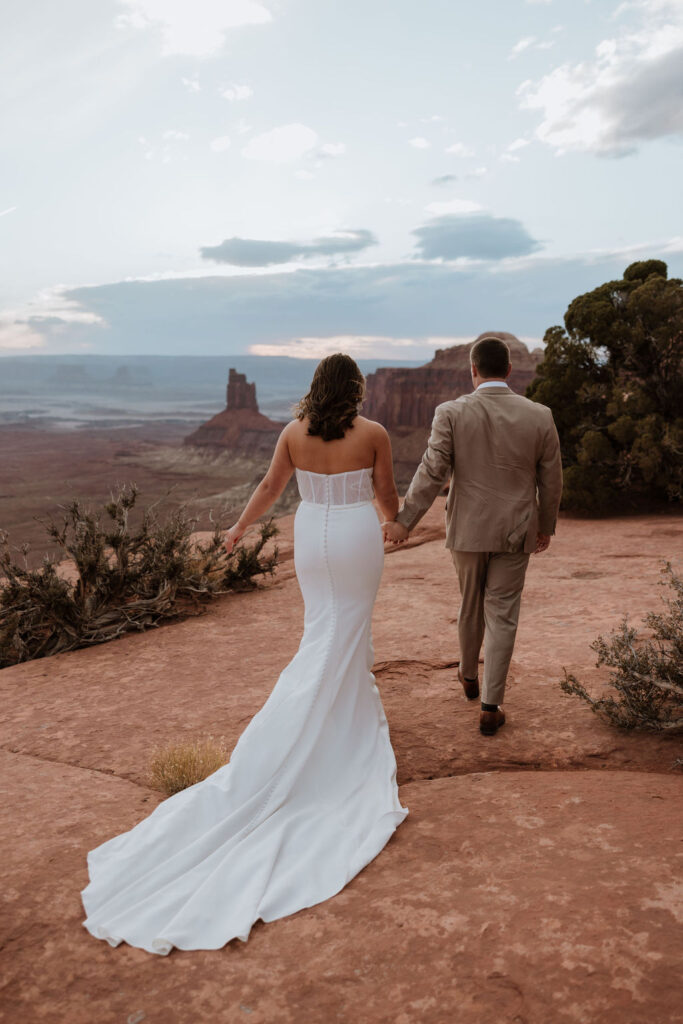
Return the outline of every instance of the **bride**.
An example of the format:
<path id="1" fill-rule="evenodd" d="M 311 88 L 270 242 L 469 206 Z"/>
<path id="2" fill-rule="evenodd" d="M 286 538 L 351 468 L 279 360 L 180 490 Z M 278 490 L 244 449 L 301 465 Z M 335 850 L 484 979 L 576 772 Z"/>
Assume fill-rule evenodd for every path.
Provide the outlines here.
<path id="1" fill-rule="evenodd" d="M 109 839 L 87 854 L 90 883 L 80 892 L 87 916 L 82 925 L 94 936 L 116 946 L 122 942 L 165 956 L 173 949 L 219 949 L 235 937 L 245 941 L 255 920 L 271 921 L 331 898 L 380 852 L 409 811 L 399 803 L 395 760 L 385 715 L 372 672 L 371 615 L 383 567 L 384 549 L 380 524 L 372 503 L 373 491 L 385 520 L 394 520 L 398 510 L 389 437 L 382 426 L 359 415 L 366 382 L 355 361 L 345 354 L 334 354 L 322 360 L 292 422 L 280 434 L 269 469 L 224 541 L 229 553 L 248 527 L 271 507 L 295 471 L 301 499 L 294 522 L 294 562 L 305 605 L 303 637 L 296 655 L 282 672 L 270 696 L 240 736 L 229 762 L 201 781 L 167 798 L 131 830 Z"/>

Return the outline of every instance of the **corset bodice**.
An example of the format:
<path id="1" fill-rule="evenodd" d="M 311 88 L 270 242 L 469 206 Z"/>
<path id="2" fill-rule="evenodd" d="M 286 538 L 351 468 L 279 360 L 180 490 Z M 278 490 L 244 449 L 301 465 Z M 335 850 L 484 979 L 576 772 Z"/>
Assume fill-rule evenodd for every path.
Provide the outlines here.
<path id="1" fill-rule="evenodd" d="M 297 468 L 296 477 L 300 495 L 303 501 L 315 504 L 340 506 L 372 501 L 374 494 L 372 479 L 373 470 L 371 466 L 360 469 L 333 474 L 323 474 Z"/>

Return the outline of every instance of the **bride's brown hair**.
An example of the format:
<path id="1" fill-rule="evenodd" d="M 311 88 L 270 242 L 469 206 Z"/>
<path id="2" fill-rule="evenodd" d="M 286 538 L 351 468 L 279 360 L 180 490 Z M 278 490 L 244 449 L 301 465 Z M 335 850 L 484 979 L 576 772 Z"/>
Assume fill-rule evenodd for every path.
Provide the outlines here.
<path id="1" fill-rule="evenodd" d="M 337 353 L 325 358 L 317 365 L 308 394 L 298 403 L 295 410 L 298 420 L 309 419 L 308 434 L 321 437 L 325 441 L 343 438 L 346 430 L 350 427 L 358 413 L 358 408 L 365 396 L 365 379 L 356 362 L 348 355 Z"/>

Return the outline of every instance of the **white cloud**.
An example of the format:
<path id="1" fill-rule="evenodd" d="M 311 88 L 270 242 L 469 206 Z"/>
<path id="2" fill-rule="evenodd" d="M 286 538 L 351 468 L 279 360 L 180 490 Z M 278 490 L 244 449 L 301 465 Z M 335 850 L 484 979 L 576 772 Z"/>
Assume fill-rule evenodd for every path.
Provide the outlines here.
<path id="1" fill-rule="evenodd" d="M 228 149 L 231 145 L 230 137 L 226 135 L 226 136 L 217 137 L 210 142 L 210 149 L 215 152 L 223 152 Z"/>
<path id="2" fill-rule="evenodd" d="M 526 0 L 524 1 L 528 4 L 541 4 L 548 5 L 553 1 L 551 0 Z"/>
<path id="3" fill-rule="evenodd" d="M 465 179 L 475 179 L 482 178 L 486 176 L 488 172 L 488 168 L 485 166 L 480 166 L 468 172 L 464 176 Z"/>
<path id="4" fill-rule="evenodd" d="M 321 337 L 312 336 L 296 338 L 273 344 L 253 344 L 248 347 L 249 354 L 261 356 L 286 356 L 305 359 L 318 359 L 341 351 L 355 358 L 400 358 L 404 359 L 419 358 L 430 345 L 412 338 L 366 335 L 334 335 Z"/>
<path id="5" fill-rule="evenodd" d="M 0 217 L 4 216 L 14 211 L 18 207 L 14 206 L 12 206 L 2 211 L 0 211 Z"/>
<path id="6" fill-rule="evenodd" d="M 516 139 L 508 145 L 507 150 L 509 152 L 514 152 L 529 145 L 529 140 L 520 137 Z"/>
<path id="7" fill-rule="evenodd" d="M 222 97 L 232 102 L 241 101 L 250 98 L 253 94 L 253 89 L 247 85 L 234 84 L 221 91 Z"/>
<path id="8" fill-rule="evenodd" d="M 162 28 L 162 55 L 186 54 L 202 57 L 212 55 L 222 48 L 226 32 L 239 26 L 264 24 L 273 20 L 270 11 L 258 0 L 192 0 L 192 4 L 186 0 L 118 0 L 126 11 L 118 16 L 115 23 L 118 27 L 144 30 L 153 26 Z"/>
<path id="9" fill-rule="evenodd" d="M 475 155 L 475 150 L 461 142 L 455 142 L 446 148 L 444 152 L 463 157 L 470 157 Z"/>
<path id="10" fill-rule="evenodd" d="M 430 148 L 431 144 L 426 138 L 419 136 L 409 139 L 409 144 L 415 148 L 420 149 L 425 149 Z"/>
<path id="11" fill-rule="evenodd" d="M 518 89 L 521 108 L 541 111 L 541 120 L 535 135 L 558 152 L 583 151 L 605 156 L 620 156 L 633 151 L 639 142 L 650 139 L 683 134 L 683 77 L 680 70 L 683 63 L 683 2 L 679 0 L 634 0 L 616 11 L 619 16 L 632 12 L 642 16 L 637 27 L 623 27 L 618 34 L 599 43 L 593 60 L 572 65 L 563 64 L 536 82 L 526 81 Z"/>
<path id="12" fill-rule="evenodd" d="M 187 133 L 171 129 L 164 131 L 162 138 L 166 140 L 177 141 L 188 141 L 190 137 Z"/>
<path id="13" fill-rule="evenodd" d="M 437 216 L 456 214 L 465 214 L 477 212 L 482 210 L 481 206 L 477 201 L 458 199 L 451 199 L 453 200 L 431 202 L 425 206 L 425 212 Z"/>
<path id="14" fill-rule="evenodd" d="M 305 169 L 300 169 L 295 172 L 295 177 L 301 180 L 312 180 L 316 177 L 313 173 Z"/>
<path id="15" fill-rule="evenodd" d="M 282 163 L 291 162 L 299 159 L 315 148 L 318 138 L 316 132 L 301 123 L 292 123 L 277 127 L 267 132 L 252 138 L 241 151 L 243 156 L 250 159 L 276 163 Z"/>
<path id="16" fill-rule="evenodd" d="M 339 142 L 341 143 L 326 143 L 320 147 L 320 154 L 326 157 L 334 158 L 345 154 L 346 150 L 346 144 Z"/>
<path id="17" fill-rule="evenodd" d="M 512 59 L 520 54 L 537 42 L 537 36 L 528 36 L 520 39 L 512 48 L 508 56 L 508 59 Z"/>
<path id="18" fill-rule="evenodd" d="M 43 348 L 45 347 L 45 339 L 27 323 L 14 320 L 3 315 L 0 319 L 0 353 Z"/>
<path id="19" fill-rule="evenodd" d="M 528 49 L 541 50 L 547 50 L 552 48 L 556 44 L 554 39 L 539 40 L 536 36 L 529 36 L 521 39 L 517 42 L 510 52 L 507 59 L 512 60 Z"/>
<path id="20" fill-rule="evenodd" d="M 197 74 L 191 78 L 187 77 L 181 77 L 181 81 L 188 91 L 196 93 L 202 90 L 199 81 Z"/>

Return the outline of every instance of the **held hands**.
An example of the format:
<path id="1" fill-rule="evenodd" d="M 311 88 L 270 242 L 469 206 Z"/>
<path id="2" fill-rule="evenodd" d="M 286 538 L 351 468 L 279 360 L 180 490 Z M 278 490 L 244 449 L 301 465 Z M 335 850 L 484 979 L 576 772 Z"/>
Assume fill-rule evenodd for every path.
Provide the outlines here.
<path id="1" fill-rule="evenodd" d="M 231 553 L 235 545 L 244 534 L 245 530 L 239 527 L 237 523 L 227 530 L 224 536 L 224 547 L 227 554 Z"/>
<path id="2" fill-rule="evenodd" d="M 383 536 L 385 543 L 390 542 L 394 544 L 400 544 L 406 541 L 409 535 L 409 531 L 405 526 L 398 522 L 394 521 L 386 521 L 382 523 Z"/>
<path id="3" fill-rule="evenodd" d="M 533 553 L 541 553 L 545 551 L 549 546 L 551 540 L 551 536 L 540 533 L 537 533 L 537 539 L 536 546 Z"/>

